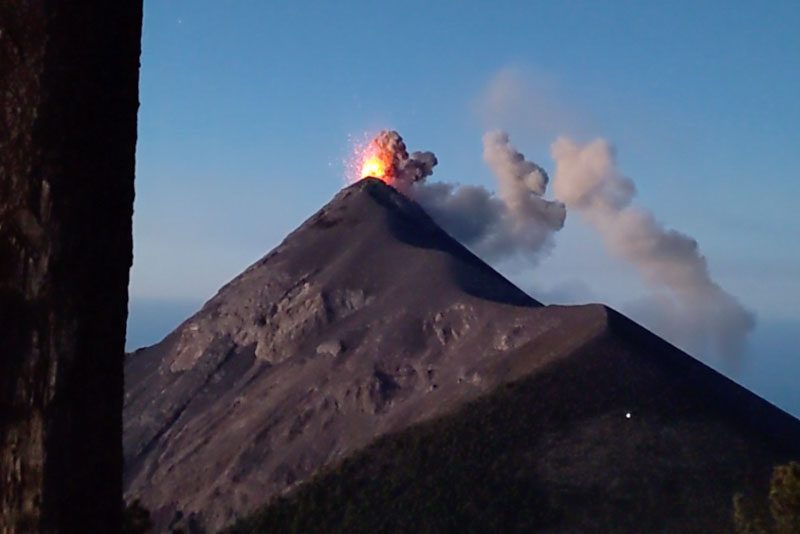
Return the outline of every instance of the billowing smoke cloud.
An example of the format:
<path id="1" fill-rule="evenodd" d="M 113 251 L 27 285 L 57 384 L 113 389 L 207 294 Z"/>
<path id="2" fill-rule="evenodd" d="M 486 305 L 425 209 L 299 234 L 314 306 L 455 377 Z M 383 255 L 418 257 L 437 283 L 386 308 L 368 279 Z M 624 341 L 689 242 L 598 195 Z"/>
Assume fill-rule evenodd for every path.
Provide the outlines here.
<path id="1" fill-rule="evenodd" d="M 487 129 L 501 127 L 524 131 L 528 137 L 543 143 L 549 142 L 558 135 L 566 131 L 584 134 L 591 114 L 586 111 L 578 109 L 574 103 L 567 104 L 563 99 L 564 90 L 560 88 L 557 78 L 543 71 L 519 66 L 508 66 L 497 71 L 493 76 L 475 103 L 475 112 Z"/>
<path id="2" fill-rule="evenodd" d="M 554 194 L 571 210 L 579 212 L 601 235 L 606 246 L 612 253 L 631 263 L 658 292 L 654 300 L 657 306 L 645 306 L 651 310 L 642 315 L 664 329 L 666 335 L 677 335 L 679 340 L 694 344 L 711 342 L 723 355 L 737 350 L 750 330 L 754 327 L 754 316 L 711 278 L 706 261 L 694 239 L 677 231 L 665 229 L 648 211 L 630 206 L 636 191 L 633 182 L 617 170 L 613 149 L 605 140 L 597 140 L 582 146 L 566 138 L 559 138 L 550 148 L 556 164 Z"/>
<path id="3" fill-rule="evenodd" d="M 521 257 L 533 262 L 552 245 L 551 235 L 563 227 L 566 211 L 563 203 L 543 199 L 549 179 L 547 174 L 541 167 L 529 161 L 510 144 L 508 135 L 502 131 L 488 132 L 483 139 L 485 160 L 497 179 L 499 193 L 495 194 L 482 187 L 441 183 L 428 183 L 418 179 L 409 192 L 444 229 L 488 261 L 499 261 Z M 423 157 L 411 155 L 411 160 L 424 161 Z"/>
<path id="4" fill-rule="evenodd" d="M 379 171 L 385 173 L 384 179 L 403 192 L 407 192 L 410 186 L 425 179 L 433 173 L 433 168 L 438 162 L 434 153 L 428 151 L 408 153 L 405 143 L 398 132 L 391 130 L 382 130 L 370 143 L 365 152 L 371 156 L 380 160 L 384 168 Z"/>
<path id="5" fill-rule="evenodd" d="M 377 138 L 379 144 L 385 143 L 385 145 L 394 156 L 393 167 L 395 170 L 395 179 L 404 184 L 415 183 L 424 179 L 433 173 L 433 167 L 437 165 L 438 161 L 433 152 L 427 151 L 415 151 L 409 155 L 405 143 L 397 131 L 383 131 Z"/>

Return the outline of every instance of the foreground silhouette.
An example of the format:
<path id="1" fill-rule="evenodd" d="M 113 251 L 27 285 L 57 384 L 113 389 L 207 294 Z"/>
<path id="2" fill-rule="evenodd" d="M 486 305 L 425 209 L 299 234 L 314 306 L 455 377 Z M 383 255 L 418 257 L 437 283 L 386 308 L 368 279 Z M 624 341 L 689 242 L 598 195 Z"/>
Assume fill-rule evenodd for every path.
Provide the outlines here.
<path id="1" fill-rule="evenodd" d="M 0 532 L 118 532 L 121 526 L 121 435 L 122 373 L 129 268 L 132 260 L 132 215 L 142 0 L 115 2 L 92 0 L 78 2 L 1 0 L 0 9 L 0 263 Z"/>

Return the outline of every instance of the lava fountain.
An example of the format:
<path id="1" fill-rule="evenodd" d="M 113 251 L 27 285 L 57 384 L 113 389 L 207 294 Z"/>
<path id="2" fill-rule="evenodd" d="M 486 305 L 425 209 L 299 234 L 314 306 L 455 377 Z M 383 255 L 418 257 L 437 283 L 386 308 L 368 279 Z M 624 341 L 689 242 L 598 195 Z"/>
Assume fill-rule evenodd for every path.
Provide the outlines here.
<path id="1" fill-rule="evenodd" d="M 431 152 L 416 152 L 409 154 L 402 138 L 396 131 L 382 130 L 373 139 L 355 149 L 353 159 L 348 165 L 351 170 L 348 181 L 353 182 L 366 178 L 377 178 L 400 190 L 404 190 L 415 182 L 421 181 L 432 173 L 432 169 L 437 163 L 435 155 Z"/>

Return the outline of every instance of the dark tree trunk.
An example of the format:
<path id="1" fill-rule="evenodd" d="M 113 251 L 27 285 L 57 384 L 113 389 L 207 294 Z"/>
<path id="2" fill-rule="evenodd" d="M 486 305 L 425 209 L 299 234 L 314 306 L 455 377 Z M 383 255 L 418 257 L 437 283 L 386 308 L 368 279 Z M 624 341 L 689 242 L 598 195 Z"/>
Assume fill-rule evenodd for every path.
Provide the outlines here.
<path id="1" fill-rule="evenodd" d="M 129 269 L 132 261 L 132 215 L 142 0 L 0 0 L 0 532 L 115 532 L 121 528 L 121 410 L 123 387 L 123 359 Z"/>

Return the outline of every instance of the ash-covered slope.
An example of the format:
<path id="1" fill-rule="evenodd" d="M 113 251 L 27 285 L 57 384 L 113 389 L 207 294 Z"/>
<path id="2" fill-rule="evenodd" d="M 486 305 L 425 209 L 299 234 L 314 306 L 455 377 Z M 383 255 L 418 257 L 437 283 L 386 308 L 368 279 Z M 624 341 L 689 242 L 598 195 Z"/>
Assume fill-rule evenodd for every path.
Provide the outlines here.
<path id="1" fill-rule="evenodd" d="M 214 530 L 312 475 L 317 469 L 360 449 L 378 436 L 449 411 L 501 384 L 527 375 L 574 352 L 606 330 L 607 313 L 602 306 L 542 307 L 443 232 L 417 205 L 378 180 L 367 179 L 344 190 L 274 250 L 227 285 L 197 313 L 159 344 L 132 354 L 127 358 L 124 428 L 126 498 L 140 498 L 162 528 L 180 516 L 183 522 Z"/>
<path id="2" fill-rule="evenodd" d="M 309 482 L 236 524 L 232 533 L 279 532 L 369 533 L 374 532 L 595 532 L 599 533 L 684 532 L 733 532 L 732 495 L 762 491 L 773 466 L 800 457 L 800 424 L 793 418 L 746 391 L 610 309 L 606 331 L 579 350 L 538 369 L 513 384 L 502 386 L 442 417 L 384 437 L 340 463 L 322 471 Z"/>

